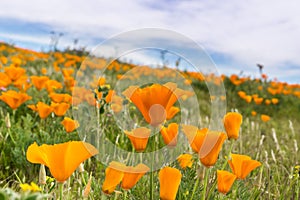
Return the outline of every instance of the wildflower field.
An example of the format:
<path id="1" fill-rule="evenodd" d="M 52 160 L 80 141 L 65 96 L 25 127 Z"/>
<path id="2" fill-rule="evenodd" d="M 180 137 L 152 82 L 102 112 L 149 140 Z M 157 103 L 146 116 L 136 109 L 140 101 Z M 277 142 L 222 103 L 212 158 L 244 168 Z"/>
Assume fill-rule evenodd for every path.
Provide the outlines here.
<path id="1" fill-rule="evenodd" d="M 156 68 L 136 65 L 106 58 L 88 57 L 87 53 L 78 51 L 67 51 L 37 52 L 12 46 L 5 43 L 0 44 L 0 199 L 165 199 L 300 199 L 300 158 L 299 154 L 300 138 L 300 85 L 271 80 L 263 72 L 259 78 L 235 75 L 227 76 L 175 69 L 168 65 Z M 218 122 L 212 122 L 214 101 L 225 106 L 225 111 Z M 207 85 L 224 86 L 225 92 L 219 96 L 211 95 Z M 99 76 L 93 72 L 106 68 L 106 73 Z M 148 76 L 155 77 L 156 81 L 147 82 Z M 217 129 L 211 129 L 210 123 L 216 123 Z M 134 84 L 144 79 L 144 84 Z"/>

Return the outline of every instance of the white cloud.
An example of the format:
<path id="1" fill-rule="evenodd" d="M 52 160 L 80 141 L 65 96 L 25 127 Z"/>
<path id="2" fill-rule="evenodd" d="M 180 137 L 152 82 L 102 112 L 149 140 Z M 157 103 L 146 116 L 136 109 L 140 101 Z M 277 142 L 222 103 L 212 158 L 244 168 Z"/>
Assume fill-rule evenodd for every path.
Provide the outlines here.
<path id="1" fill-rule="evenodd" d="M 292 72 L 300 74 L 300 42 L 299 38 L 300 32 L 300 15 L 299 10 L 300 2 L 296 0 L 284 1 L 261 0 L 242 1 L 234 0 L 221 2 L 216 0 L 210 1 L 198 1 L 194 0 L 180 1 L 162 1 L 154 3 L 150 0 L 144 1 L 133 0 L 129 1 L 115 1 L 93 0 L 88 1 L 74 0 L 63 1 L 57 0 L 48 1 L 32 0 L 28 1 L 18 0 L 12 1 L 6 0 L 0 2 L 0 17 L 11 18 L 27 21 L 48 24 L 55 30 L 66 32 L 82 41 L 88 41 L 92 38 L 106 38 L 123 31 L 145 27 L 155 27 L 172 29 L 188 36 L 204 46 L 210 52 L 215 52 L 226 55 L 231 58 L 233 64 L 253 66 L 257 63 L 263 63 L 271 76 L 285 76 L 281 66 L 288 64 L 296 66 Z"/>

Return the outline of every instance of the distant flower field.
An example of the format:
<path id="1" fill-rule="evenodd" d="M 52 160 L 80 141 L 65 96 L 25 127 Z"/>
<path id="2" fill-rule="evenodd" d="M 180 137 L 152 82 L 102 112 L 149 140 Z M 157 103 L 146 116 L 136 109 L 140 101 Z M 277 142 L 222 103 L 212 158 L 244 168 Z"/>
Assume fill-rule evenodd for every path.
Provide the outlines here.
<path id="1" fill-rule="evenodd" d="M 232 75 L 203 74 L 199 72 L 183 70 L 175 70 L 169 67 L 154 68 L 136 65 L 106 58 L 92 58 L 80 52 L 37 52 L 12 46 L 5 43 L 0 44 L 0 199 L 161 199 L 165 200 L 180 199 L 300 199 L 300 158 L 299 154 L 300 134 L 300 84 L 291 84 L 268 79 L 268 75 L 262 73 L 260 78 Z M 210 125 L 215 102 L 223 102 L 227 109 L 218 122 L 218 129 L 212 129 Z M 206 83 L 225 88 L 226 94 L 218 96 L 211 95 Z M 142 85 L 134 84 L 141 80 L 147 80 L 150 76 L 155 77 L 158 81 Z M 94 72 L 105 68 L 106 72 L 99 77 Z M 111 148 L 106 144 L 114 144 Z"/>

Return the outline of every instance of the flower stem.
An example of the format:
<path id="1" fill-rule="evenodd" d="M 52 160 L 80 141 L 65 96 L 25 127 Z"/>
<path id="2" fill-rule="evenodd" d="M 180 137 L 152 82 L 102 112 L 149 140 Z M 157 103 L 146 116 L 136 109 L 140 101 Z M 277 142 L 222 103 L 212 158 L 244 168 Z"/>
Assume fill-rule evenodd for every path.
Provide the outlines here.
<path id="1" fill-rule="evenodd" d="M 220 170 L 224 170 L 227 165 L 228 161 L 228 160 L 230 157 L 234 142 L 233 140 L 229 140 L 230 142 L 230 146 L 229 151 L 227 155 L 227 157 Z M 215 179 L 212 186 L 209 191 L 207 197 L 208 195 L 208 200 L 210 196 L 215 187 L 216 187 L 217 183 L 217 179 Z"/>
<path id="2" fill-rule="evenodd" d="M 150 200 L 153 200 L 153 184 L 154 174 L 153 170 L 154 154 L 154 149 L 151 153 L 151 165 L 150 180 Z M 155 149 L 155 142 L 153 142 L 153 146 Z"/>
<path id="3" fill-rule="evenodd" d="M 16 142 L 13 136 L 12 135 L 10 128 L 8 128 L 8 133 L 13 143 L 16 144 Z"/>
<path id="4" fill-rule="evenodd" d="M 87 184 L 83 173 L 85 172 L 80 172 L 81 177 L 82 181 L 82 182 L 84 185 L 85 186 Z"/>
<path id="5" fill-rule="evenodd" d="M 60 183 L 58 184 L 59 186 L 60 198 L 58 199 L 62 200 L 63 198 L 63 184 L 65 183 Z"/>
<path id="6" fill-rule="evenodd" d="M 299 174 L 298 177 L 296 175 L 297 180 L 295 181 L 297 181 L 296 188 L 296 198 L 294 199 L 299 199 L 299 187 L 300 189 L 299 182 Z M 297 188 L 298 188 L 298 189 L 297 190 Z"/>
<path id="7" fill-rule="evenodd" d="M 197 179 L 195 184 L 193 190 L 190 200 L 193 200 L 194 195 L 197 187 L 198 187 L 199 181 L 200 178 L 197 176 Z"/>
<path id="8" fill-rule="evenodd" d="M 205 200 L 206 198 L 206 192 L 208 183 L 208 179 L 209 173 L 210 168 L 209 168 L 205 169 L 205 171 L 204 184 L 203 191 L 202 200 Z"/>

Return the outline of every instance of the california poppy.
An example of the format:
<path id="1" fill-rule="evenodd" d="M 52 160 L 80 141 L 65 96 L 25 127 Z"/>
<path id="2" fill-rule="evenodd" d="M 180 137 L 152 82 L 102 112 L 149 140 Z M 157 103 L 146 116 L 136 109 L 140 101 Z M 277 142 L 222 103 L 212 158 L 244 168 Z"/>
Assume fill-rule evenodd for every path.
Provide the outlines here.
<path id="1" fill-rule="evenodd" d="M 110 98 L 112 99 L 107 99 L 106 97 L 106 101 L 109 100 L 110 100 L 111 106 L 111 108 L 114 113 L 118 113 L 122 110 L 123 106 L 122 107 L 123 102 L 123 98 L 117 95 L 115 95 L 114 91 L 111 97 Z"/>
<path id="2" fill-rule="evenodd" d="M 258 167 L 262 165 L 261 164 L 259 161 L 253 160 L 249 156 L 236 154 L 231 154 L 231 160 L 228 160 L 229 165 L 234 174 L 240 179 L 245 179 L 248 174 L 253 170 Z"/>
<path id="3" fill-rule="evenodd" d="M 184 169 L 188 167 L 191 168 L 193 163 L 192 155 L 190 154 L 184 154 L 180 155 L 177 159 L 177 160 L 181 168 Z"/>
<path id="4" fill-rule="evenodd" d="M 129 138 L 131 142 L 134 147 L 134 149 L 138 152 L 144 151 L 147 145 L 148 141 L 151 131 L 150 129 L 144 127 L 140 127 L 130 131 L 124 131 L 125 133 Z"/>
<path id="5" fill-rule="evenodd" d="M 123 172 L 126 167 L 126 165 L 118 162 L 112 161 L 106 169 L 105 172 L 105 179 L 102 186 L 102 191 L 107 194 L 111 194 L 115 189 L 117 185 L 121 182 L 124 176 L 124 172 Z"/>
<path id="6" fill-rule="evenodd" d="M 237 139 L 239 135 L 240 125 L 241 127 L 242 121 L 242 115 L 238 113 L 234 112 L 228 112 L 224 117 L 223 121 L 226 132 L 229 139 L 234 138 L 232 139 Z"/>
<path id="7" fill-rule="evenodd" d="M 188 125 L 182 125 L 182 129 L 184 133 L 187 137 L 190 145 L 193 151 L 197 153 L 199 152 L 202 145 L 205 137 L 208 131 L 207 127 L 200 130 L 198 130 L 198 128 L 194 126 Z"/>
<path id="8" fill-rule="evenodd" d="M 46 83 L 49 79 L 49 77 L 47 76 L 32 76 L 30 77 L 33 84 L 36 88 L 36 89 L 40 91 L 40 89 L 41 91 L 44 87 L 45 89 Z"/>
<path id="9" fill-rule="evenodd" d="M 24 92 L 26 92 L 32 85 L 29 80 L 29 78 L 25 75 L 23 76 L 22 76 L 18 79 L 13 82 L 13 85 L 21 91 Z"/>
<path id="10" fill-rule="evenodd" d="M 5 73 L 1 72 L 0 73 L 0 87 L 7 87 L 11 82 L 11 80 Z"/>
<path id="11" fill-rule="evenodd" d="M 70 106 L 70 104 L 62 102 L 63 103 L 56 103 L 52 102 L 51 105 L 52 109 L 53 107 L 53 112 L 54 112 L 56 116 L 64 116 L 65 114 L 68 110 Z"/>
<path id="12" fill-rule="evenodd" d="M 266 98 L 265 103 L 266 105 L 270 105 L 271 104 L 271 100 L 267 99 Z"/>
<path id="13" fill-rule="evenodd" d="M 176 146 L 177 142 L 178 128 L 178 124 L 174 123 L 172 123 L 167 126 L 169 127 L 165 127 L 163 126 L 160 131 L 161 133 L 165 144 L 169 146 Z"/>
<path id="14" fill-rule="evenodd" d="M 145 120 L 150 124 L 154 126 L 158 126 L 166 120 L 167 114 L 170 110 L 179 97 L 173 92 L 177 89 L 171 88 L 165 85 L 155 84 L 144 88 L 140 88 L 136 86 L 131 86 L 123 92 L 123 95 L 132 101 L 142 114 Z"/>
<path id="15" fill-rule="evenodd" d="M 62 89 L 62 87 L 63 87 L 61 83 L 55 80 L 48 80 L 45 85 L 45 87 L 48 92 L 48 93 L 52 93 L 54 90 L 58 89 Z"/>
<path id="16" fill-rule="evenodd" d="M 27 150 L 26 157 L 29 162 L 38 164 L 42 164 L 48 167 L 53 177 L 59 182 L 63 182 L 67 180 L 76 169 L 79 165 L 81 163 L 85 160 L 97 154 L 98 152 L 96 148 L 90 144 L 80 141 L 71 141 L 69 142 L 51 145 L 44 144 L 39 147 L 36 142 L 29 146 Z"/>
<path id="17" fill-rule="evenodd" d="M 261 98 L 254 98 L 254 102 L 258 105 L 260 105 L 263 101 L 265 99 Z"/>
<path id="18" fill-rule="evenodd" d="M 270 120 L 270 116 L 263 114 L 261 116 L 261 120 L 264 122 L 266 122 Z"/>
<path id="19" fill-rule="evenodd" d="M 2 96 L 1 94 L 0 99 L 1 100 L 7 104 L 10 107 L 14 110 L 16 109 L 22 104 L 28 100 L 32 99 L 30 98 L 33 98 L 25 93 L 17 92 L 13 90 L 10 90 L 6 92 L 2 92 Z"/>
<path id="20" fill-rule="evenodd" d="M 244 98 L 244 99 L 247 103 L 251 103 L 252 99 L 252 96 L 248 95 L 247 94 Z"/>
<path id="21" fill-rule="evenodd" d="M 26 71 L 25 69 L 20 67 L 16 67 L 10 66 L 11 67 L 6 67 L 4 68 L 6 75 L 12 80 L 10 81 L 14 81 L 18 79 L 23 75 L 24 75 Z"/>
<path id="22" fill-rule="evenodd" d="M 225 133 L 220 132 L 216 131 L 211 131 L 209 130 L 206 135 L 203 143 L 199 152 L 200 161 L 204 166 L 209 167 L 214 166 L 218 158 L 218 156 L 223 144 L 227 137 Z"/>
<path id="23" fill-rule="evenodd" d="M 251 115 L 254 116 L 258 115 L 257 114 L 257 112 L 255 111 L 251 111 Z"/>
<path id="24" fill-rule="evenodd" d="M 228 193 L 237 177 L 236 175 L 231 173 L 227 171 L 221 170 L 217 170 L 217 179 L 218 191 L 224 194 Z"/>
<path id="25" fill-rule="evenodd" d="M 169 113 L 168 111 L 167 114 L 166 119 L 169 120 L 173 118 L 180 110 L 178 107 L 174 106 L 173 106 L 169 109 Z"/>
<path id="26" fill-rule="evenodd" d="M 42 102 L 38 102 L 36 106 L 36 109 L 40 117 L 40 118 L 44 119 L 48 117 L 51 113 L 53 110 L 54 109 L 50 106 Z"/>
<path id="27" fill-rule="evenodd" d="M 159 174 L 160 188 L 160 198 L 163 200 L 175 200 L 178 189 L 181 181 L 181 177 L 182 177 L 181 173 L 178 169 L 169 167 L 164 167 L 164 168 L 160 170 Z"/>
<path id="28" fill-rule="evenodd" d="M 271 101 L 273 104 L 278 104 L 279 100 L 276 98 L 272 98 Z"/>
<path id="29" fill-rule="evenodd" d="M 50 94 L 49 95 L 49 96 L 53 102 L 58 103 L 64 102 L 67 103 L 72 103 L 72 99 L 71 95 L 67 94 L 52 93 Z"/>
<path id="30" fill-rule="evenodd" d="M 63 121 L 61 123 L 64 127 L 67 133 L 71 132 L 78 128 L 79 126 L 79 124 L 77 120 L 72 120 L 71 118 L 67 117 L 65 117 Z"/>
<path id="31" fill-rule="evenodd" d="M 138 181 L 139 181 L 142 176 L 150 170 L 150 168 L 143 164 L 139 164 L 135 167 L 127 166 L 124 172 L 124 178 L 123 176 L 121 187 L 126 190 L 130 189 L 135 186 Z"/>

